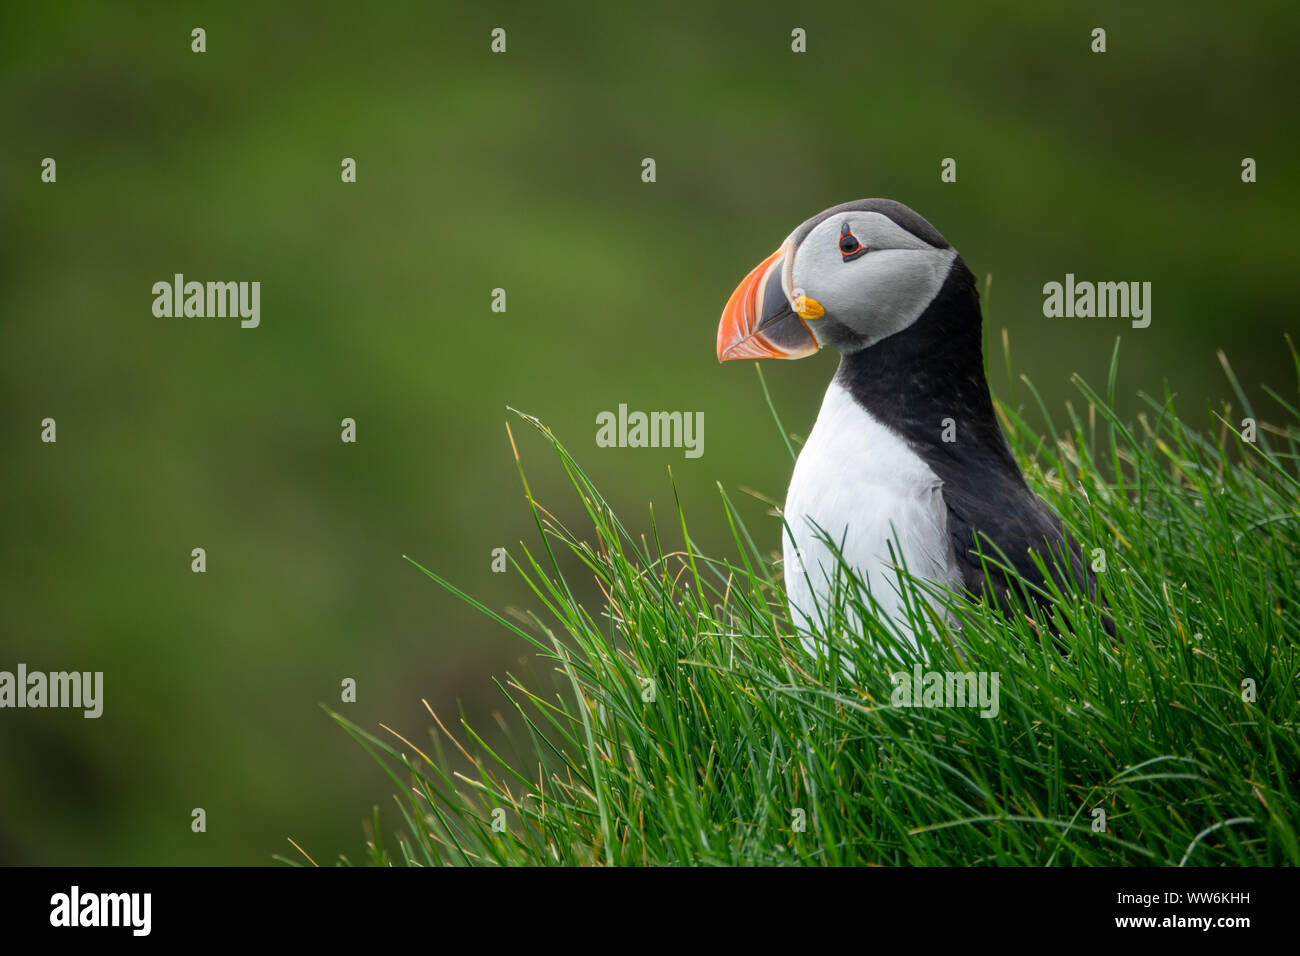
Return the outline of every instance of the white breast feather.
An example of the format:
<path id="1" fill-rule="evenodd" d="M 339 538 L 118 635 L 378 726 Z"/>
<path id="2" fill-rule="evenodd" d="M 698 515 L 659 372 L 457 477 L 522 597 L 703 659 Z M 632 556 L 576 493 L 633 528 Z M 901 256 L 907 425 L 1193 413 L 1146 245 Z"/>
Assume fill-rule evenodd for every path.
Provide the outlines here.
<path id="1" fill-rule="evenodd" d="M 786 585 L 792 617 L 810 651 L 816 651 L 818 640 L 811 635 L 823 635 L 830 594 L 840 563 L 824 540 L 823 531 L 838 545 L 846 563 L 869 588 L 882 613 L 896 622 L 903 637 L 912 637 L 889 549 L 891 541 L 911 575 L 949 584 L 957 578 L 940 478 L 896 434 L 872 417 L 843 387 L 833 382 L 826 394 L 819 416 L 795 465 L 785 504 L 787 532 L 783 535 Z"/>

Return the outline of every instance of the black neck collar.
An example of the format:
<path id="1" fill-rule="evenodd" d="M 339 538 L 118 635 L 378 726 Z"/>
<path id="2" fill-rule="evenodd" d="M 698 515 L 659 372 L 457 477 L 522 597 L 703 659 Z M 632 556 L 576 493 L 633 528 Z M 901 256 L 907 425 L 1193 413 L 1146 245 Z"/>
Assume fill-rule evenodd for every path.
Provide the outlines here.
<path id="1" fill-rule="evenodd" d="M 984 372 L 982 320 L 975 278 L 962 259 L 957 256 L 940 291 L 913 325 L 867 348 L 842 356 L 835 378 L 877 420 L 894 430 L 924 459 L 946 484 L 967 484 L 994 474 L 1023 484 L 1023 479 L 998 425 Z"/>

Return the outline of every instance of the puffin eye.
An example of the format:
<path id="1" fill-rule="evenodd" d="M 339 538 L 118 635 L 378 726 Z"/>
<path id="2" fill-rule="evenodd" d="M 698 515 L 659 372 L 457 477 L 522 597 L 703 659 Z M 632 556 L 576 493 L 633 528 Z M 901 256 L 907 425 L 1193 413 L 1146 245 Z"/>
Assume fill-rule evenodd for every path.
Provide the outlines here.
<path id="1" fill-rule="evenodd" d="M 858 258 L 867 251 L 853 235 L 847 222 L 843 224 L 838 244 L 844 262 Z"/>

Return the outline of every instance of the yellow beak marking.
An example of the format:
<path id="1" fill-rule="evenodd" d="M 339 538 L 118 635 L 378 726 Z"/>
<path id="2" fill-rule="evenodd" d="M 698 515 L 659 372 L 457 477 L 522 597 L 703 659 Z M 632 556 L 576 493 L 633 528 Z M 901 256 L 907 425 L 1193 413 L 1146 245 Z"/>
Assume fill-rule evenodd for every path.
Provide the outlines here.
<path id="1" fill-rule="evenodd" d="M 825 315 L 825 310 L 823 306 L 814 299 L 801 295 L 795 300 L 795 311 L 802 318 L 806 320 L 819 318 Z"/>

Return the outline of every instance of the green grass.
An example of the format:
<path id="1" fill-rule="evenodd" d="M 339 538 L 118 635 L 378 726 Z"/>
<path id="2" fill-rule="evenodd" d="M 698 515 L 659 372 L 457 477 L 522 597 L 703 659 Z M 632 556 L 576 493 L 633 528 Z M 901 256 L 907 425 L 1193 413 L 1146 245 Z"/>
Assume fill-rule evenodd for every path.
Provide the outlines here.
<path id="1" fill-rule="evenodd" d="M 747 529 L 726 489 L 711 519 L 730 526 L 735 552 L 721 559 L 697 552 L 681 507 L 670 521 L 680 550 L 667 550 L 653 514 L 640 535 L 616 516 L 577 461 L 541 423 L 521 415 L 550 442 L 581 501 L 589 527 L 570 531 L 534 500 L 519 468 L 540 539 L 512 556 L 535 596 L 537 613 L 517 623 L 480 604 L 433 570 L 423 572 L 534 647 L 543 676 L 497 681 L 508 706 L 507 745 L 496 745 L 465 722 L 437 722 L 428 745 L 377 735 L 333 715 L 385 768 L 399 789 L 400 825 L 386 837 L 374 813 L 367 863 L 420 865 L 780 865 L 1271 865 L 1300 863 L 1296 788 L 1300 779 L 1296 634 L 1300 621 L 1300 484 L 1296 479 L 1298 412 L 1272 391 L 1289 423 L 1260 426 L 1256 443 L 1243 441 L 1239 426 L 1251 409 L 1224 359 L 1240 407 L 1200 413 L 1201 427 L 1187 425 L 1167 395 L 1129 424 L 1113 416 L 1115 363 L 1104 396 L 1076 380 L 1082 402 L 1040 437 L 1013 408 L 999 404 L 1004 427 L 1030 484 L 1062 517 L 1088 553 L 1106 552 L 1100 580 L 1121 639 L 1107 639 L 1095 604 L 1074 593 L 1054 593 L 1048 610 L 1011 618 L 955 595 L 944 599 L 959 629 L 928 610 L 920 584 L 903 578 L 928 670 L 999 673 L 1000 713 L 988 720 L 971 708 L 892 707 L 890 672 L 909 669 L 907 647 L 851 596 L 844 607 L 868 620 L 860 639 L 841 635 L 837 647 L 858 677 L 849 680 L 835 656 L 812 658 L 792 634 L 777 565 L 778 523 Z M 556 557 L 562 549 L 576 556 L 604 593 L 604 607 L 583 607 Z"/>

